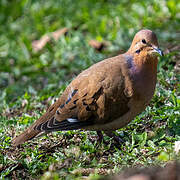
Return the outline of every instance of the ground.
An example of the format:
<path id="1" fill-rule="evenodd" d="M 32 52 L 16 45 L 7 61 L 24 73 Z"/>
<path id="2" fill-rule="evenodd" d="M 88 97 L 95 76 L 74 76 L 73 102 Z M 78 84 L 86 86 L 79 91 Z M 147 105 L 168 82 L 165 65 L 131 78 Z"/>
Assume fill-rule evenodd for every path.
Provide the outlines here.
<path id="1" fill-rule="evenodd" d="M 174 152 L 175 141 L 180 141 L 180 101 L 179 97 L 180 87 L 180 30 L 180 3 L 176 0 L 142 1 L 130 0 L 103 0 L 99 1 L 91 0 L 72 0 L 50 1 L 16 0 L 12 1 L 2 0 L 0 4 L 0 88 L 0 179 L 77 179 L 87 178 L 92 179 L 98 179 L 104 175 L 113 174 L 124 168 L 140 166 L 157 165 L 163 166 L 169 161 L 180 159 L 179 155 Z M 125 141 L 120 148 L 116 147 L 112 139 L 104 135 L 104 140 L 109 143 L 97 143 L 98 138 L 95 132 L 74 131 L 56 132 L 48 135 L 25 143 L 20 148 L 11 148 L 11 141 L 14 136 L 19 134 L 34 121 L 42 115 L 53 101 L 60 95 L 71 80 L 84 69 L 105 58 L 113 56 L 126 51 L 130 44 L 135 33 L 144 27 L 153 30 L 158 36 L 160 48 L 164 51 L 165 57 L 159 57 L 158 74 L 158 80 L 155 94 L 149 106 L 126 127 L 116 132 Z M 50 36 L 47 42 L 37 50 L 36 46 L 39 41 L 34 40 L 43 40 L 45 34 Z M 61 33 L 58 38 L 54 38 L 53 32 L 64 28 L 68 28 Z"/>

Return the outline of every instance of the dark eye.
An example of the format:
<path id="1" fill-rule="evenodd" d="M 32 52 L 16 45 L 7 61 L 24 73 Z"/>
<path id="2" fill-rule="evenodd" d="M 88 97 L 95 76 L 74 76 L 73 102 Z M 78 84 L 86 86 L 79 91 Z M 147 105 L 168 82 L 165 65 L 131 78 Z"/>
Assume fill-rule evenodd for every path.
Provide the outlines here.
<path id="1" fill-rule="evenodd" d="M 142 43 L 146 44 L 146 40 L 144 39 L 142 39 Z"/>

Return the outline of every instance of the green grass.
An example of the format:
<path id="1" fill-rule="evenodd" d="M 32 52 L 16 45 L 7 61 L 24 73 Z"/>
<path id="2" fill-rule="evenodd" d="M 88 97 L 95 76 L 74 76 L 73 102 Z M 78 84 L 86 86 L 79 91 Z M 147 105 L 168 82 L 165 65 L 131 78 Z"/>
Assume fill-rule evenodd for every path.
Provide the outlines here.
<path id="1" fill-rule="evenodd" d="M 69 0 L 53 1 L 17 0 L 11 1 L 1 0 L 0 5 L 0 126 L 0 179 L 10 179 L 14 178 L 23 179 L 59 179 L 79 179 L 83 176 L 87 176 L 91 179 L 98 179 L 101 175 L 118 172 L 124 167 L 146 166 L 156 164 L 164 165 L 169 160 L 179 159 L 180 156 L 174 153 L 174 142 L 180 140 L 180 82 L 180 69 L 177 64 L 180 60 L 180 33 L 179 29 L 180 25 L 180 4 L 178 0 L 151 0 L 147 1 L 125 0 L 102 0 L 98 1 L 92 0 Z M 165 52 L 165 56 L 159 59 L 157 88 L 150 105 L 126 127 L 116 132 L 126 141 L 120 149 L 115 148 L 113 141 L 108 137 L 104 137 L 109 144 L 96 144 L 97 136 L 95 132 L 74 131 L 58 132 L 25 143 L 19 148 L 12 148 L 10 144 L 13 136 L 21 132 L 45 112 L 54 99 L 60 95 L 71 80 L 84 69 L 105 58 L 115 55 L 120 51 L 126 51 L 130 44 L 134 34 L 142 28 L 147 28 L 152 30 L 157 34 L 160 46 Z M 57 41 L 51 41 L 40 52 L 34 52 L 32 48 L 32 42 L 45 34 L 64 27 L 69 27 L 68 34 Z M 97 51 L 88 45 L 88 41 L 92 39 L 108 42 L 108 46 L 101 51 Z M 83 173 L 88 168 L 93 168 L 95 172 Z"/>

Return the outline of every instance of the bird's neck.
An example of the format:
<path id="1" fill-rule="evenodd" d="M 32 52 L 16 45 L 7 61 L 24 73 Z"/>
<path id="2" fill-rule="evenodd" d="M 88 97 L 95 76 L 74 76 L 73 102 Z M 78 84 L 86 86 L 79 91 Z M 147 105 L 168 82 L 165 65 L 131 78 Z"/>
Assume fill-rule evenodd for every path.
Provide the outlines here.
<path id="1" fill-rule="evenodd" d="M 151 58 L 148 54 L 144 54 L 138 55 L 139 54 L 132 55 L 128 53 L 126 54 L 125 55 L 128 66 L 129 69 L 133 76 L 135 76 L 135 77 L 139 75 L 140 76 L 147 77 L 151 77 L 151 78 L 155 76 L 156 78 L 157 72 L 157 67 L 158 61 L 157 56 L 151 56 Z"/>
<path id="2" fill-rule="evenodd" d="M 157 75 L 157 65 L 158 61 L 157 57 L 150 57 L 147 55 L 139 56 L 135 55 L 133 56 L 129 54 L 126 54 L 126 58 L 131 78 L 133 83 L 133 89 L 135 89 L 138 94 L 139 91 L 142 95 L 147 97 L 147 99 L 150 99 L 152 96 L 153 95 L 156 83 Z"/>
<path id="3" fill-rule="evenodd" d="M 156 76 L 157 72 L 157 65 L 158 61 L 157 57 L 154 57 L 144 56 L 140 58 L 139 58 L 135 56 L 134 59 L 134 73 L 138 75 L 140 72 L 140 74 L 146 76 L 144 77 L 148 76 L 152 77 Z"/>

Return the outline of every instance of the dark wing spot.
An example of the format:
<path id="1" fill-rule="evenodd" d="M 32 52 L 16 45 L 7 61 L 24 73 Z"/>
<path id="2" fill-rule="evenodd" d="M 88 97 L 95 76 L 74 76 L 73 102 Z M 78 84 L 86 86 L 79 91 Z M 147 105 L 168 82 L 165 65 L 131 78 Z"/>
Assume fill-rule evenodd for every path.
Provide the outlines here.
<path id="1" fill-rule="evenodd" d="M 99 95 L 103 94 L 103 88 L 102 87 L 91 97 L 96 100 L 101 96 Z"/>
<path id="2" fill-rule="evenodd" d="M 50 112 L 55 108 L 53 107 L 48 111 Z"/>
<path id="3" fill-rule="evenodd" d="M 59 106 L 61 109 L 64 107 L 64 104 L 63 104 Z"/>
<path id="4" fill-rule="evenodd" d="M 83 95 L 83 97 L 87 96 L 87 93 Z"/>
<path id="5" fill-rule="evenodd" d="M 72 110 L 76 108 L 76 106 L 72 106 L 74 107 L 71 107 L 68 109 Z"/>
<path id="6" fill-rule="evenodd" d="M 77 92 L 79 90 L 75 89 L 72 94 L 71 96 L 73 97 Z"/>
<path id="7" fill-rule="evenodd" d="M 88 104 L 83 101 L 83 105 L 87 106 L 86 105 Z"/>
<path id="8" fill-rule="evenodd" d="M 67 105 L 71 100 L 71 98 L 69 98 L 66 102 Z"/>
<path id="9" fill-rule="evenodd" d="M 59 115 L 60 115 L 60 113 L 57 109 L 56 113 Z"/>
<path id="10" fill-rule="evenodd" d="M 73 104 L 77 104 L 75 103 L 79 100 L 77 99 L 73 101 Z"/>
<path id="11" fill-rule="evenodd" d="M 76 88 L 71 95 L 71 97 L 69 97 L 67 101 L 64 103 L 68 104 L 71 100 L 74 95 L 75 95 L 78 90 Z"/>
<path id="12" fill-rule="evenodd" d="M 88 105 L 86 108 L 87 111 L 91 111 L 91 110 Z"/>

